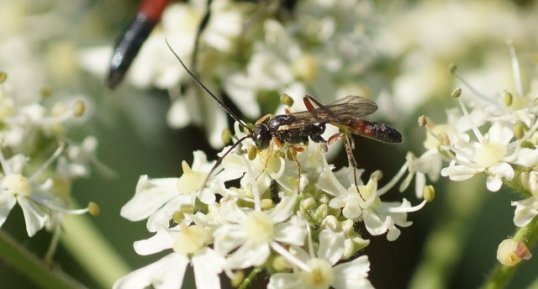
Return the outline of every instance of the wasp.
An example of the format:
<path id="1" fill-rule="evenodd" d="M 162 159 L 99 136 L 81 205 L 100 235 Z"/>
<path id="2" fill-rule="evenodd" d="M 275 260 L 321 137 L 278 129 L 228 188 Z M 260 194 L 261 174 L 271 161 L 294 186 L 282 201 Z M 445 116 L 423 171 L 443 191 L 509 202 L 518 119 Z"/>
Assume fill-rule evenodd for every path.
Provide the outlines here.
<path id="1" fill-rule="evenodd" d="M 204 85 L 184 63 L 167 42 L 169 48 L 181 65 L 193 80 L 206 92 L 241 126 L 250 132 L 241 138 L 226 151 L 216 163 L 208 176 L 212 174 L 214 169 L 221 163 L 223 158 L 245 139 L 251 138 L 259 150 L 267 149 L 272 141 L 292 145 L 305 144 L 310 140 L 314 142 L 331 144 L 343 137 L 350 167 L 356 168 L 357 164 L 353 155 L 353 141 L 350 135 L 354 134 L 373 139 L 385 143 L 402 143 L 402 136 L 399 131 L 386 124 L 363 119 L 362 118 L 373 113 L 379 108 L 375 102 L 365 97 L 350 95 L 327 105 L 323 105 L 311 96 L 305 95 L 303 101 L 307 111 L 291 112 L 278 115 L 267 115 L 259 119 L 252 128 L 235 115 L 225 104 Z M 340 132 L 325 140 L 322 135 L 325 131 L 327 123 L 338 127 Z M 358 185 L 356 174 L 354 173 L 355 184 Z"/>

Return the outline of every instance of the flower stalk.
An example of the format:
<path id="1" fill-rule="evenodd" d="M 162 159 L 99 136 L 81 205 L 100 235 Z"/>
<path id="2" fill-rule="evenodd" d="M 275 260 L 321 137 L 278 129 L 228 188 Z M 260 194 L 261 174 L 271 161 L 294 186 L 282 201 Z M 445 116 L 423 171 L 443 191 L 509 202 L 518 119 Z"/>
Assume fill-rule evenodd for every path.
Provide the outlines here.
<path id="1" fill-rule="evenodd" d="M 19 243 L 10 236 L 4 232 L 0 232 L 0 259 L 16 269 L 30 280 L 37 286 L 44 289 L 81 289 L 88 288 L 63 272 L 58 270 L 53 270 Z"/>

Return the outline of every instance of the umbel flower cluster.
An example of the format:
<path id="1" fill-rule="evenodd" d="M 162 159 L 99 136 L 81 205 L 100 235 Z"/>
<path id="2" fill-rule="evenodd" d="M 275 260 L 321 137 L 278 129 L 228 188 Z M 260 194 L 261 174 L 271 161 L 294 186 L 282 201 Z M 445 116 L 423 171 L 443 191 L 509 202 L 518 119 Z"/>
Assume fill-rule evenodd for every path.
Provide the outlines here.
<path id="1" fill-rule="evenodd" d="M 378 186 L 383 174 L 379 170 L 365 177 L 362 169 L 344 167 L 338 170 L 326 160 L 326 145 L 311 142 L 299 153 L 296 148 L 272 142 L 268 148 L 258 152 L 251 138 L 247 138 L 222 160 L 216 170 L 212 172 L 215 161 L 209 162 L 203 152 L 195 151 L 192 165 L 182 162 L 183 174 L 178 178 L 150 178 L 144 175 L 139 178 L 134 197 L 122 208 L 121 215 L 132 221 L 147 220 L 147 229 L 154 236 L 134 243 L 135 251 L 142 256 L 164 251 L 170 253 L 154 263 L 134 271 L 117 281 L 114 288 L 143 288 L 150 285 L 160 288 L 180 288 L 188 265 L 193 266 L 197 289 L 220 288 L 219 274 L 225 274 L 234 285 L 249 283 L 257 272 L 264 270 L 270 276 L 268 288 L 374 288 L 368 279 L 369 259 L 362 251 L 369 243 L 368 236 L 386 235 L 387 239 L 393 241 L 400 236 L 400 228 L 412 225 L 407 215 L 422 208 L 426 201 L 414 206 L 404 198 L 400 201 L 383 201 L 383 195 L 400 182 L 403 191 L 416 173 L 415 158 L 409 158 L 395 177 L 384 186 Z M 433 191 L 421 177 L 417 186 L 431 197 Z M 236 126 L 235 138 L 240 139 L 248 135 Z M 367 181 L 354 185 L 353 172 Z M 245 272 L 251 269 L 251 275 L 245 278 Z M 228 146 L 220 155 L 228 151 Z M 407 171 L 409 177 L 403 178 Z"/>
<path id="2" fill-rule="evenodd" d="M 0 165 L 1 169 L 0 180 L 0 227 L 4 224 L 11 211 L 17 203 L 21 208 L 24 216 L 27 233 L 30 237 L 45 227 L 49 230 L 59 229 L 64 215 L 69 214 L 83 214 L 88 212 L 97 213 L 98 209 L 96 205 L 92 203 L 86 208 L 71 210 L 69 205 L 71 186 L 74 179 L 87 176 L 89 172 L 90 163 L 97 163 L 94 154 L 97 143 L 95 138 L 87 137 L 80 144 L 69 139 L 67 135 L 69 125 L 75 122 L 83 116 L 85 109 L 85 103 L 81 100 L 66 102 L 57 102 L 50 108 L 38 102 L 33 102 L 29 104 L 20 103 L 19 99 L 14 96 L 16 92 L 9 85 L 6 73 L 0 72 Z"/>
<path id="3" fill-rule="evenodd" d="M 521 77 L 520 66 L 514 48 L 510 45 L 511 63 L 515 87 L 496 94 L 487 94 L 474 87 L 459 75 L 455 74 L 464 84 L 464 89 L 457 88 L 452 94 L 457 100 L 459 108 L 447 110 L 447 123 L 434 123 L 425 116 L 418 121 L 427 128 L 427 138 L 424 144 L 427 149 L 424 155 L 431 159 L 431 163 L 444 161 L 448 164 L 440 171 L 441 175 L 453 181 L 464 181 L 476 175 L 484 175 L 486 179 L 486 188 L 492 192 L 499 191 L 504 184 L 520 193 L 523 199 L 511 202 L 515 209 L 513 221 L 517 227 L 524 227 L 530 224 L 538 213 L 538 150 L 537 87 L 537 78 L 532 79 L 526 90 Z M 517 251 L 515 248 L 508 253 L 508 257 L 498 257 L 499 261 L 506 265 L 515 265 L 510 254 Z M 531 257 L 526 252 L 523 257 Z"/>

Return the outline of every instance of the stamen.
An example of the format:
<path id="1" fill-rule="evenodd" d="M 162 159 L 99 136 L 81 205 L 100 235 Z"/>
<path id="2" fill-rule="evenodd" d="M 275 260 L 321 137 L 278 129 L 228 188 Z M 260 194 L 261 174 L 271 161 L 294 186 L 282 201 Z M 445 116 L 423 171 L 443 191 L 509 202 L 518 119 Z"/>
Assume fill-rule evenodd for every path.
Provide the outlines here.
<path id="1" fill-rule="evenodd" d="M 509 50 L 511 58 L 512 69 L 514 80 L 516 91 L 518 95 L 519 96 L 523 96 L 523 87 L 520 67 L 517 55 L 515 49 L 511 40 L 509 40 L 507 44 L 509 46 Z"/>
<path id="2" fill-rule="evenodd" d="M 424 200 L 418 205 L 413 207 L 405 207 L 389 208 L 388 211 L 390 213 L 408 213 L 415 212 L 421 209 L 425 206 L 428 201 Z"/>
<path id="3" fill-rule="evenodd" d="M 402 166 L 398 172 L 386 185 L 379 189 L 378 190 L 376 195 L 379 197 L 380 196 L 381 196 L 387 192 L 399 181 L 406 171 L 408 167 L 408 163 L 406 161 Z"/>
<path id="4" fill-rule="evenodd" d="M 278 243 L 276 242 L 272 242 L 271 245 L 272 248 L 289 262 L 300 268 L 302 271 L 309 272 L 311 271 L 311 268 L 305 263 L 293 255 Z"/>
<path id="5" fill-rule="evenodd" d="M 36 203 L 45 207 L 53 211 L 65 214 L 74 215 L 80 215 L 85 214 L 92 211 L 93 209 L 95 212 L 95 207 L 89 205 L 88 207 L 79 209 L 72 209 L 72 210 L 61 207 L 60 207 L 45 200 L 35 198 L 31 198 L 32 201 L 36 202 Z"/>
<path id="6" fill-rule="evenodd" d="M 32 181 L 42 173 L 62 154 L 67 146 L 66 143 L 61 142 L 58 147 L 49 159 L 42 164 L 29 178 L 30 181 Z"/>
<path id="7" fill-rule="evenodd" d="M 479 142 L 481 142 L 483 138 L 482 134 L 480 132 L 473 122 L 469 113 L 465 105 L 461 99 L 460 97 L 457 98 L 458 102 L 458 103 L 465 117 L 467 117 L 472 126 L 472 130 L 475 135 L 475 136 Z"/>
<path id="8" fill-rule="evenodd" d="M 253 208 L 257 211 L 261 211 L 262 206 L 261 205 L 261 199 L 256 180 L 255 181 L 254 175 L 252 171 L 246 158 L 242 158 L 243 163 L 244 162 L 247 174 L 251 185 L 251 189 L 253 194 L 255 207 Z"/>
<path id="9" fill-rule="evenodd" d="M 499 104 L 495 102 L 486 95 L 482 94 L 478 89 L 473 86 L 457 73 L 454 73 L 454 74 L 458 80 L 459 80 L 476 96 L 481 99 L 497 107 L 499 107 Z"/>
<path id="10" fill-rule="evenodd" d="M 527 140 L 533 137 L 536 131 L 537 129 L 538 131 L 538 121 L 534 123 L 534 125 L 524 134 L 525 135 L 518 140 L 520 141 L 512 142 L 509 144 L 508 145 L 508 149 L 510 150 L 515 148 L 513 147 L 518 147 L 522 143 Z"/>
<path id="11" fill-rule="evenodd" d="M 79 101 L 76 101 L 73 107 L 72 113 L 73 111 L 73 116 L 78 117 L 80 117 L 84 115 L 86 108 L 85 103 L 81 100 L 77 100 Z"/>

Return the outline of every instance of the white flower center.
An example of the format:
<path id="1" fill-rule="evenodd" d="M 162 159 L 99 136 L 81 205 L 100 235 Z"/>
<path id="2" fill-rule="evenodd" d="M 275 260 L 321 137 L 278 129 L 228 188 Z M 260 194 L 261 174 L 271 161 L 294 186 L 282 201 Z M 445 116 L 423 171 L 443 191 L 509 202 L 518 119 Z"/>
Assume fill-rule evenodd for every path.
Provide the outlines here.
<path id="1" fill-rule="evenodd" d="M 305 285 L 304 288 L 321 289 L 326 289 L 330 287 L 334 280 L 334 272 L 332 267 L 330 263 L 326 260 L 318 258 L 315 258 L 308 261 L 308 265 L 312 270 L 308 272 L 304 271 L 300 274 Z"/>
<path id="2" fill-rule="evenodd" d="M 269 243 L 273 239 L 274 229 L 274 225 L 272 221 L 268 215 L 262 212 L 255 211 L 249 214 L 247 217 L 245 225 L 246 226 L 247 238 L 257 243 Z"/>
<path id="3" fill-rule="evenodd" d="M 497 143 L 492 143 L 485 141 L 481 144 L 480 150 L 479 148 L 473 158 L 473 161 L 482 167 L 489 167 L 493 165 L 498 163 L 507 153 L 507 149 L 505 145 Z"/>
<path id="4" fill-rule="evenodd" d="M 13 195 L 28 196 L 31 194 L 31 184 L 27 178 L 19 174 L 7 174 L 1 184 L 3 192 Z"/>
<path id="5" fill-rule="evenodd" d="M 206 243 L 209 240 L 210 236 L 209 232 L 201 226 L 197 225 L 182 228 L 182 230 L 176 238 L 173 250 L 183 255 L 193 254 L 200 250 Z"/>

